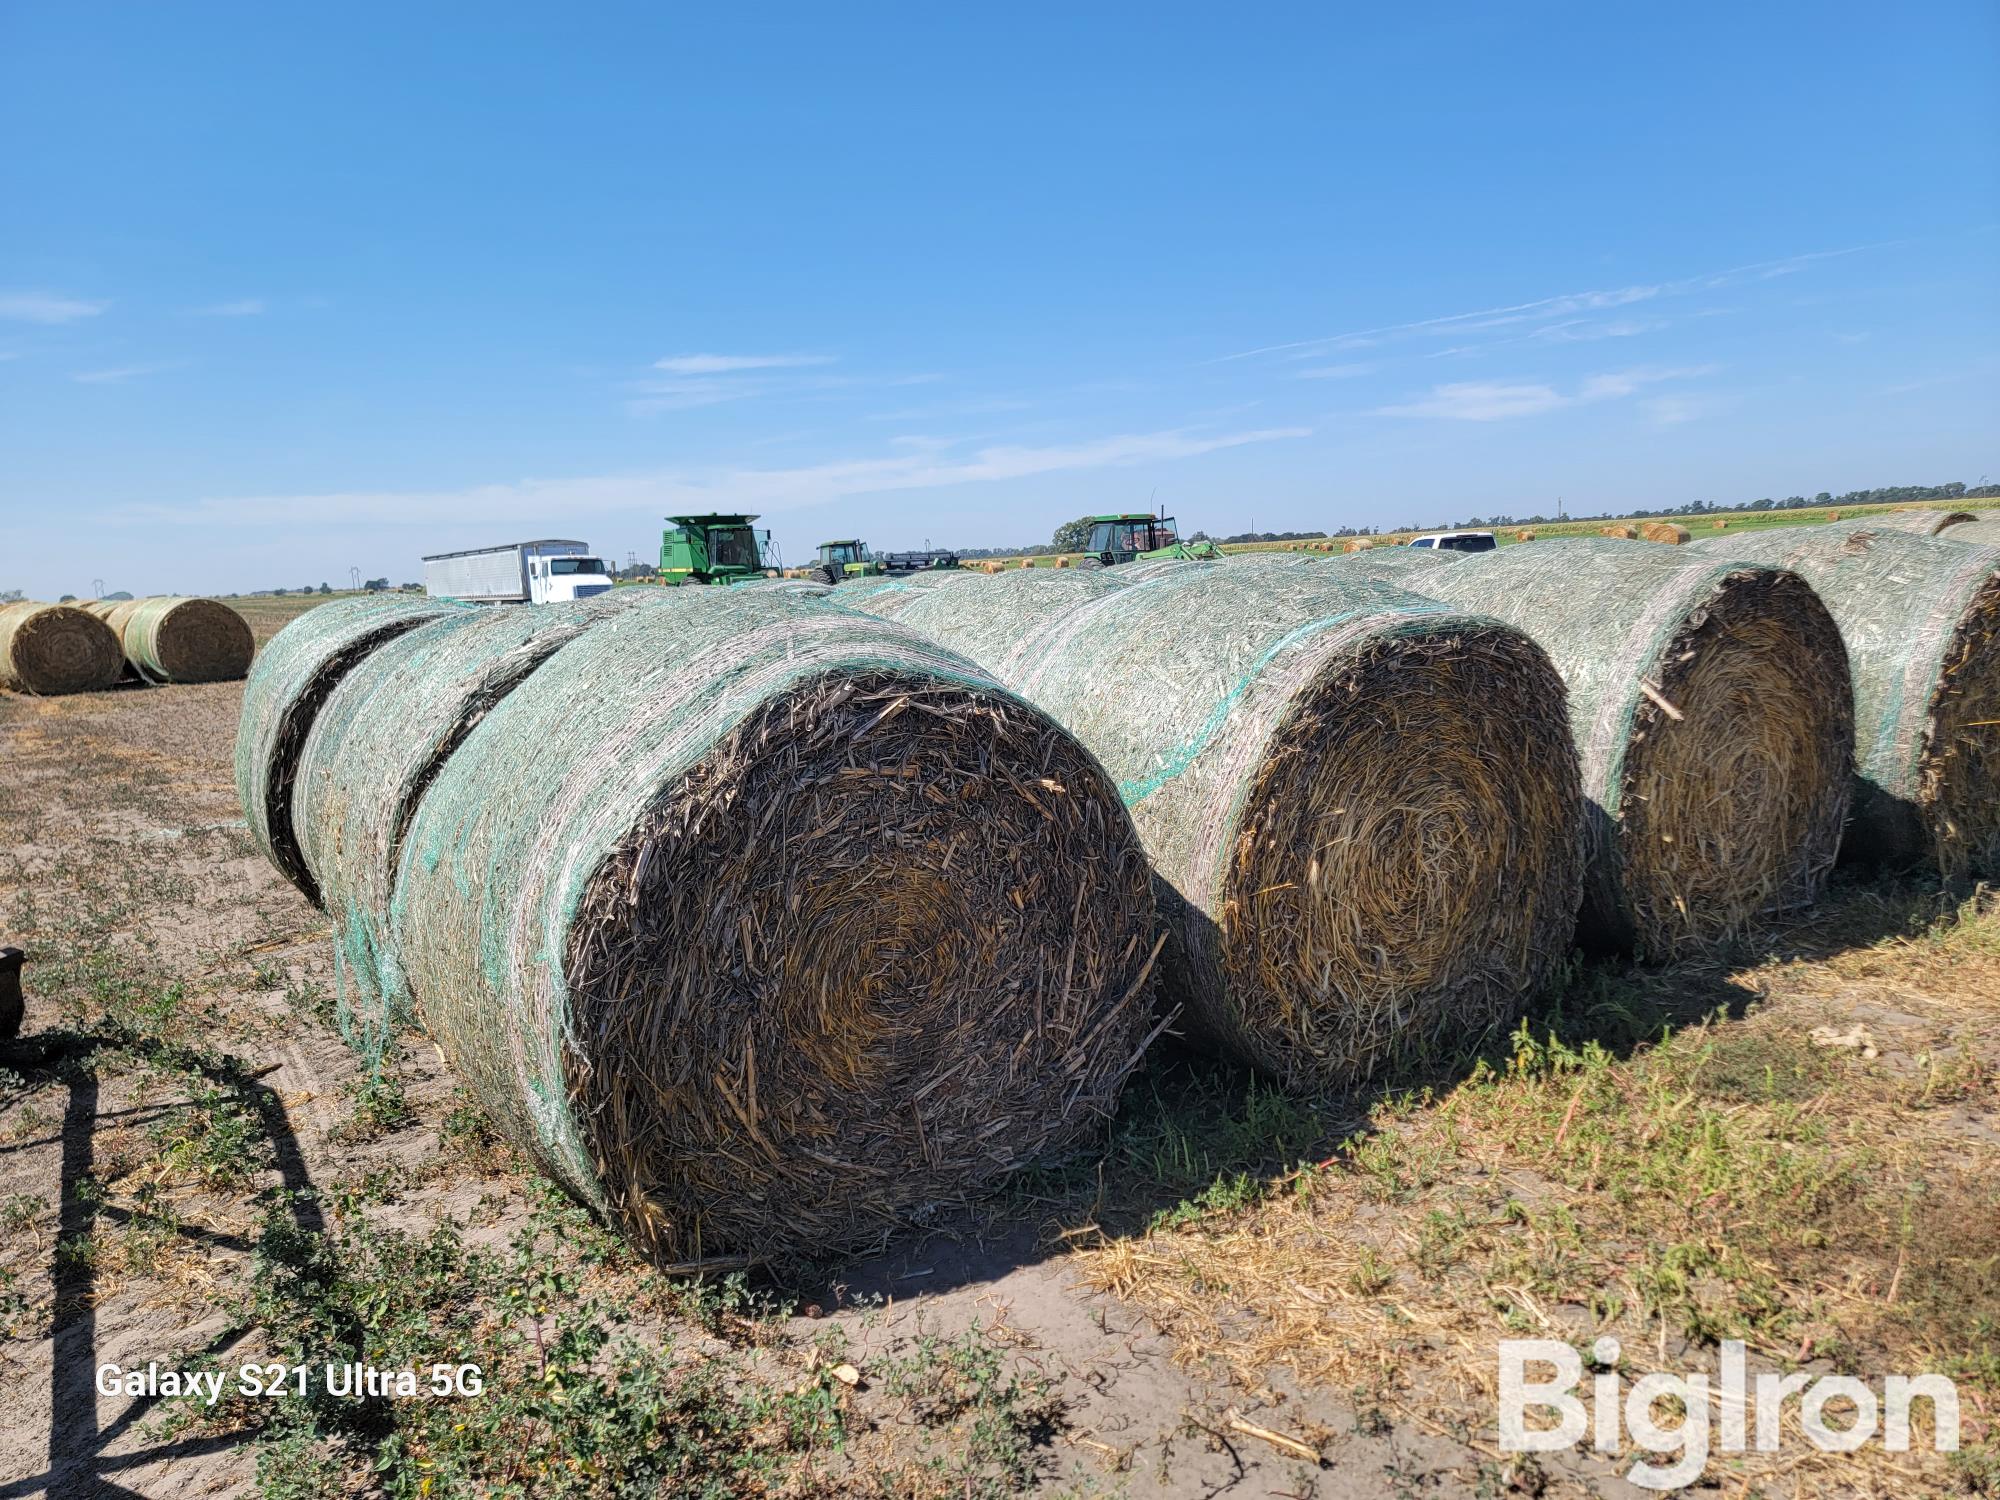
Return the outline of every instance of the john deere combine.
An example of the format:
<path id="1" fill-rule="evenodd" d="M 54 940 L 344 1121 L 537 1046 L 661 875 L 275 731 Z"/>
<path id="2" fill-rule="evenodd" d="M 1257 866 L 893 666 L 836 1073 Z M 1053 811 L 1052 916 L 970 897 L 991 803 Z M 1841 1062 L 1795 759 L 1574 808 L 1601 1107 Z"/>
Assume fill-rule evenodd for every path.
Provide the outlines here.
<path id="1" fill-rule="evenodd" d="M 1090 529 L 1085 552 L 1078 565 L 1084 570 L 1140 561 L 1167 559 L 1218 559 L 1224 555 L 1212 542 L 1181 542 L 1176 519 L 1169 517 L 1157 517 L 1147 513 L 1101 515 L 1089 517 Z"/>
<path id="2" fill-rule="evenodd" d="M 751 527 L 757 516 L 742 514 L 668 516 L 669 526 L 663 531 L 659 567 L 659 582 L 666 584 L 732 584 L 763 577 L 770 565 L 770 531 Z"/>
<path id="3" fill-rule="evenodd" d="M 884 574 L 887 570 L 885 564 L 874 557 L 866 543 L 855 538 L 820 543 L 817 549 L 817 561 L 808 571 L 808 577 L 816 582 L 829 585 L 843 581 Z"/>

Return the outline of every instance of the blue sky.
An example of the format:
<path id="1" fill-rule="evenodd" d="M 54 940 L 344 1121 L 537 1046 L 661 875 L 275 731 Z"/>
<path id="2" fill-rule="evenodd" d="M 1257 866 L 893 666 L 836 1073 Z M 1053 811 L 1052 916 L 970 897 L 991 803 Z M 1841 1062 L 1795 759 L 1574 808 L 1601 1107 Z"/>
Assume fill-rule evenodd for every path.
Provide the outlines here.
<path id="1" fill-rule="evenodd" d="M 761 510 L 793 562 L 825 536 L 859 534 L 882 546 L 1031 543 L 1079 512 L 1162 503 L 1208 531 L 1434 523 L 1466 515 L 1714 501 L 2000 475 L 2000 12 L 1992 4 L 1261 7 L 87 6 L 0 4 L 0 588 L 226 591 L 417 571 L 422 552 L 551 533 L 650 559 L 670 509 Z"/>

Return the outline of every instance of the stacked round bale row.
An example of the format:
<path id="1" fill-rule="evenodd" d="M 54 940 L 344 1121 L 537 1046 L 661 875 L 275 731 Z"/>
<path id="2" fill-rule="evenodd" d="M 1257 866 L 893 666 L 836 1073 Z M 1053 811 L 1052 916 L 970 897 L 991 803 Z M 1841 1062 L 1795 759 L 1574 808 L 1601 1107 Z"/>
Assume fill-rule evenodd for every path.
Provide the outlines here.
<path id="1" fill-rule="evenodd" d="M 1581 884 L 1581 795 L 1560 680 L 1545 654 L 1518 630 L 1298 556 L 1210 562 L 1160 561 L 1086 573 L 1024 572 L 969 583 L 947 576 L 878 581 L 835 591 L 838 604 L 902 622 L 979 663 L 1075 733 L 1114 777 L 1152 859 L 1167 927 L 1166 998 L 1183 1007 L 1190 1029 L 1297 1087 L 1339 1087 L 1453 1050 L 1510 1021 L 1568 950 Z"/>
<path id="2" fill-rule="evenodd" d="M 1848 850 L 1856 857 L 1894 864 L 1929 859 L 1945 877 L 2000 875 L 2000 550 L 1985 544 L 1980 522 L 1953 524 L 1935 533 L 1883 524 L 1933 511 L 1704 540 L 1701 551 L 1787 567 L 1809 580 L 1839 624 L 1847 649 L 1857 721 L 1855 815 L 1847 835 Z"/>
<path id="3" fill-rule="evenodd" d="M 0 608 L 0 685 L 35 694 L 55 695 L 108 688 L 124 677 L 151 682 L 197 683 L 236 679 L 246 674 L 254 649 L 250 627 L 233 608 L 211 599 L 168 597 L 62 605 L 21 602 Z"/>
<path id="4" fill-rule="evenodd" d="M 1765 562 L 1724 560 L 1693 548 L 1672 552 L 1593 537 L 1464 556 L 1414 549 L 1379 550 L 1330 564 L 1508 621 L 1545 647 L 1562 673 L 1590 811 L 1590 878 L 1579 933 L 1590 946 L 1628 947 L 1653 960 L 1700 949 L 1736 933 L 1759 914 L 1808 904 L 1818 893 L 1837 855 L 1852 766 L 1853 709 L 1840 630 L 1805 578 Z"/>
<path id="5" fill-rule="evenodd" d="M 568 1189 L 668 1265 L 779 1257 L 863 1244 L 981 1190 L 1026 1161 L 1075 1148 L 1104 1120 L 1150 1038 L 1156 918 L 1144 852 L 1104 770 L 1070 735 L 968 662 L 897 626 L 828 607 L 801 589 L 632 590 L 562 608 L 494 610 L 398 601 L 349 600 L 308 613 L 273 640 L 249 681 L 238 749 L 239 785 L 252 828 L 278 866 L 334 915 L 356 1033 L 371 1046 L 405 1009 L 437 1039 L 495 1121 Z"/>

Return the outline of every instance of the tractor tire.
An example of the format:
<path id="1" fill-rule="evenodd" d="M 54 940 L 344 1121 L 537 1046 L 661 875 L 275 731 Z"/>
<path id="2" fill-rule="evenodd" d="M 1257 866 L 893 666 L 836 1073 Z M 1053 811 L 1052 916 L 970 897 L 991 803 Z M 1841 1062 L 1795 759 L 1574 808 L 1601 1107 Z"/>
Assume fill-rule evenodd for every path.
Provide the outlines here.
<path id="1" fill-rule="evenodd" d="M 1098 555 L 1087 555 L 1080 559 L 1076 566 L 1081 570 L 1096 570 L 1101 569 L 1106 565 Z"/>
<path id="2" fill-rule="evenodd" d="M 808 581 L 827 586 L 834 586 L 838 580 L 836 576 L 831 570 L 824 567 L 815 567 L 807 571 L 806 577 Z"/>

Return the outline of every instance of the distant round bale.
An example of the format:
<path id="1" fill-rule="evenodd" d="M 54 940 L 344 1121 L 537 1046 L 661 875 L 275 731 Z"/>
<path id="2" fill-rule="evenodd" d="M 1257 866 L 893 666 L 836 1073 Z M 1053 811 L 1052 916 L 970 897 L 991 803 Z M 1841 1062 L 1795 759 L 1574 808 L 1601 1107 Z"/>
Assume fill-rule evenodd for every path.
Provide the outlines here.
<path id="1" fill-rule="evenodd" d="M 1638 531 L 1630 525 L 1617 524 L 1599 527 L 1599 535 L 1608 538 L 1631 540 L 1638 538 Z"/>
<path id="2" fill-rule="evenodd" d="M 0 686 L 36 695 L 60 695 L 108 688 L 119 680 L 125 657 L 113 630 L 81 607 L 20 601 L 0 607 Z"/>
<path id="3" fill-rule="evenodd" d="M 1592 816 L 1592 870 L 1580 933 L 1594 946 L 1631 947 L 1651 961 L 1700 950 L 1739 931 L 1759 913 L 1801 906 L 1816 898 L 1835 859 L 1848 800 L 1853 746 L 1853 706 L 1839 629 L 1804 578 L 1769 565 L 1580 538 L 1468 556 L 1411 580 L 1428 595 L 1511 622 L 1543 644 L 1563 673 Z"/>
<path id="4" fill-rule="evenodd" d="M 1372 549 L 1377 545 L 1374 539 L 1367 537 L 1357 537 L 1348 540 L 1344 546 L 1344 551 L 1350 554 Z"/>
<path id="5" fill-rule="evenodd" d="M 1536 539 L 1536 532 L 1528 527 L 1515 530 L 1515 542 L 1529 542 Z"/>
<path id="6" fill-rule="evenodd" d="M 1638 527 L 1639 538 L 1652 542 L 1670 545 L 1681 545 L 1689 542 L 1691 535 L 1687 528 L 1676 523 L 1657 521 L 1646 521 Z"/>
<path id="7" fill-rule="evenodd" d="M 1858 785 L 1846 848 L 1855 857 L 1894 864 L 1929 859 L 1946 877 L 2000 875 L 2000 575 L 2000 551 L 1952 540 L 1975 528 L 1955 525 L 1934 540 L 1882 528 L 1869 519 L 1709 539 L 1699 551 L 1785 566 L 1807 578 L 1831 610 L 1845 638 L 1856 707 Z"/>
<path id="8" fill-rule="evenodd" d="M 389 915 L 403 836 L 417 805 L 453 751 L 485 716 L 560 648 L 588 628 L 617 629 L 622 617 L 659 601 L 663 590 L 627 588 L 573 603 L 451 610 L 382 641 L 339 680 L 312 721 L 298 759 L 291 797 L 291 822 L 306 871 L 334 923 L 339 1019 L 347 1039 L 373 1058 L 380 1055 L 393 1028 L 411 1017 L 408 989 L 389 929 Z M 737 587 L 776 590 L 798 586 L 761 582 Z"/>
<path id="9" fill-rule="evenodd" d="M 503 1131 L 662 1265 L 813 1256 L 864 1245 L 992 1187 L 1006 1172 L 1099 1134 L 1152 1031 L 1147 980 L 1159 942 L 1146 860 L 1109 779 L 1070 735 L 969 664 L 897 626 L 789 592 L 678 594 L 578 635 L 491 709 L 445 760 L 405 832 L 391 923 L 420 1020 Z"/>
<path id="10" fill-rule="evenodd" d="M 1904 532 L 1924 537 L 1935 536 L 1958 525 L 1975 521 L 1979 518 L 1972 512 L 1960 510 L 1910 509 L 1856 517 L 1855 524 L 1865 524 L 1879 531 Z M 1836 513 L 1829 519 L 1838 519 Z"/>
<path id="11" fill-rule="evenodd" d="M 93 601 L 85 606 L 114 629 L 133 675 L 150 682 L 199 683 L 240 679 L 246 675 L 256 647 L 249 624 L 236 610 L 218 600 L 197 597 L 155 596 L 123 601 Z"/>
<path id="12" fill-rule="evenodd" d="M 937 593 L 901 603 L 901 621 L 974 658 L 1072 730 L 1115 777 L 1157 871 L 1170 931 L 1166 994 L 1185 1008 L 1193 1030 L 1295 1087 L 1337 1088 L 1436 1057 L 1513 1018 L 1569 947 L 1581 885 L 1581 797 L 1559 679 L 1544 653 L 1518 631 L 1355 576 L 1338 563 L 1281 555 L 1000 581 L 974 597 Z"/>
<path id="13" fill-rule="evenodd" d="M 318 711 L 346 674 L 384 642 L 439 615 L 480 607 L 427 598 L 376 595 L 346 598 L 315 606 L 288 623 L 259 653 L 244 690 L 234 761 L 239 798 L 251 837 L 262 853 L 316 906 L 321 895 L 304 862 L 292 819 L 292 792 L 299 761 Z"/>
<path id="14" fill-rule="evenodd" d="M 1727 519 L 1718 518 L 1711 521 L 1711 528 L 1715 530 L 1724 530 L 1728 528 L 1730 523 Z"/>

